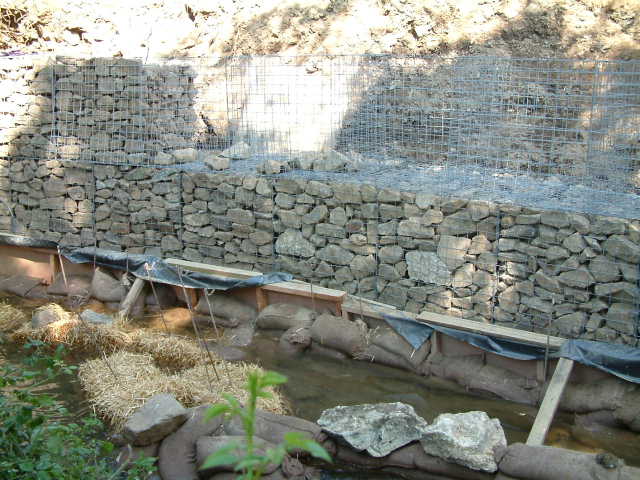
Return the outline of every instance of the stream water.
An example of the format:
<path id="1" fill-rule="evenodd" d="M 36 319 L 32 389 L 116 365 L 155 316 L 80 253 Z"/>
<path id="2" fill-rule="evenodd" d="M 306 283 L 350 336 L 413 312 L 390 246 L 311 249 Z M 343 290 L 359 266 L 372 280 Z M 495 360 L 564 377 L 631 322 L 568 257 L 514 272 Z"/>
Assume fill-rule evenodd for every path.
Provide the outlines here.
<path id="1" fill-rule="evenodd" d="M 289 403 L 292 414 L 316 422 L 323 410 L 339 405 L 385 402 L 402 402 L 412 405 L 418 414 L 430 422 L 441 413 L 454 413 L 475 410 L 485 411 L 490 417 L 500 419 L 509 443 L 525 441 L 537 413 L 537 408 L 499 399 L 472 395 L 463 388 L 451 382 L 436 378 L 426 378 L 398 369 L 356 360 L 340 360 L 312 353 L 292 358 L 282 353 L 278 347 L 277 337 L 267 332 L 257 334 L 252 344 L 245 349 L 246 360 L 255 362 L 266 369 L 278 371 L 288 377 L 288 381 L 283 387 L 283 392 Z M 558 412 L 547 437 L 547 444 L 581 451 L 596 452 L 608 450 L 626 460 L 627 464 L 640 466 L 640 435 L 632 434 L 623 438 L 604 439 L 600 445 L 596 442 L 582 443 L 572 436 L 573 415 Z M 72 415 L 86 414 L 89 410 L 77 381 L 65 380 L 50 386 L 51 390 L 69 409 Z M 325 479 L 354 479 L 393 478 L 387 474 L 378 477 L 371 473 L 353 473 L 325 472 Z M 24 354 L 20 348 L 6 344 L 0 344 L 0 353 L 9 361 L 17 362 Z M 30 315 L 33 306 L 11 298 L 13 303 Z M 623 445 L 623 451 L 617 451 L 610 446 Z M 193 335 L 188 329 L 179 333 Z"/>

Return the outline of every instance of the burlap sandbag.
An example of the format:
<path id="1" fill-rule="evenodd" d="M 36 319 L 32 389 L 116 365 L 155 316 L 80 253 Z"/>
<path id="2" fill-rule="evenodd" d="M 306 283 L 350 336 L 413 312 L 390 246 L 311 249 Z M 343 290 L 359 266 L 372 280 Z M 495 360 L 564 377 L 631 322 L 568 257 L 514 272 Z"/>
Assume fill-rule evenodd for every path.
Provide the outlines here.
<path id="1" fill-rule="evenodd" d="M 322 444 L 328 438 L 318 425 L 312 422 L 296 417 L 276 414 L 260 410 L 256 410 L 256 414 L 254 435 L 270 443 L 277 444 L 281 443 L 284 439 L 284 435 L 289 432 L 299 432 L 305 434 L 310 438 Z M 241 435 L 244 431 L 242 423 L 239 418 L 233 417 L 224 421 L 224 432 L 228 435 Z M 304 455 L 307 453 L 300 450 L 294 450 L 290 453 L 294 455 Z"/>
<path id="2" fill-rule="evenodd" d="M 222 419 L 221 415 L 205 422 L 205 416 L 210 406 L 205 405 L 189 409 L 187 421 L 177 430 L 165 438 L 160 445 L 159 453 L 158 468 L 163 480 L 199 480 L 196 459 L 196 442 L 200 437 L 212 435 L 222 426 Z"/>
<path id="3" fill-rule="evenodd" d="M 98 267 L 94 272 L 91 283 L 91 296 L 104 302 L 119 302 L 126 296 L 126 289 L 120 281 L 105 271 Z"/>
<path id="4" fill-rule="evenodd" d="M 257 321 L 257 327 L 264 329 L 272 329 L 287 330 L 294 327 L 310 327 L 315 318 L 315 314 L 311 309 L 296 305 L 282 303 L 270 304 L 258 314 Z"/>
<path id="5" fill-rule="evenodd" d="M 389 351 L 375 344 L 371 344 L 356 358 L 359 360 L 385 365 L 410 371 L 414 371 L 414 367 L 410 364 L 401 356 L 395 353 Z"/>
<path id="6" fill-rule="evenodd" d="M 311 344 L 311 335 L 309 327 L 292 327 L 285 331 L 279 339 L 279 350 L 288 355 L 297 355 L 303 353 Z"/>
<path id="7" fill-rule="evenodd" d="M 217 451 L 221 448 L 225 447 L 231 443 L 235 443 L 239 446 L 236 455 L 241 455 L 246 449 L 246 444 L 244 435 L 220 435 L 218 436 L 202 436 L 196 442 L 196 460 L 198 467 L 199 474 L 205 478 L 209 478 L 217 473 L 226 472 L 233 472 L 235 467 L 235 463 L 224 464 L 213 467 L 202 469 L 201 467 L 209 456 Z M 254 447 L 257 454 L 262 455 L 267 449 L 271 449 L 277 446 L 259 438 L 254 440 Z M 278 466 L 273 464 L 268 464 L 264 471 L 265 476 L 271 474 L 278 470 Z M 182 480 L 184 479 L 176 477 L 175 480 Z M 171 480 L 163 476 L 163 480 Z"/>
<path id="8" fill-rule="evenodd" d="M 327 314 L 323 314 L 318 317 L 311 327 L 311 336 L 314 341 L 342 352 L 354 357 L 359 357 L 366 349 L 367 343 L 364 329 L 356 323 L 337 317 Z"/>
<path id="9" fill-rule="evenodd" d="M 46 290 L 48 294 L 55 295 L 65 295 L 87 297 L 90 295 L 91 289 L 91 278 L 87 276 L 73 275 L 66 276 L 66 284 L 64 276 L 60 273 L 55 278 L 51 285 Z"/>
<path id="10" fill-rule="evenodd" d="M 146 446 L 138 447 L 128 445 L 122 446 L 116 459 L 116 465 L 120 468 L 129 469 L 133 463 L 142 458 L 148 458 L 150 457 L 157 458 L 159 450 L 160 443 L 158 442 Z"/>
<path id="11" fill-rule="evenodd" d="M 154 283 L 152 288 L 149 286 L 145 300 L 146 305 L 154 307 L 164 308 L 163 309 L 175 306 L 177 303 L 177 297 L 173 288 L 169 285 L 158 283 Z"/>
<path id="12" fill-rule="evenodd" d="M 566 385 L 560 404 L 561 408 L 565 410 L 581 413 L 585 413 L 600 410 L 613 410 L 622 405 L 622 400 L 625 394 L 634 388 L 630 383 L 614 378 L 608 378 L 591 383 L 579 384 L 570 383 Z"/>
<path id="13" fill-rule="evenodd" d="M 370 343 L 384 349 L 401 357 L 413 366 L 416 367 L 424 361 L 430 352 L 430 342 L 425 342 L 420 348 L 415 349 L 401 336 L 392 329 L 387 327 L 379 327 L 371 339 Z"/>
<path id="14" fill-rule="evenodd" d="M 499 471 L 518 479 L 529 480 L 583 480 L 587 479 L 606 480 L 628 480 L 640 478 L 640 469 L 624 466 L 619 466 L 615 468 L 605 468 L 602 464 L 603 456 L 578 452 L 555 447 L 543 446 L 533 446 L 517 443 L 509 446 L 499 464 Z"/>
<path id="15" fill-rule="evenodd" d="M 224 292 L 215 292 L 208 295 L 209 302 L 207 302 L 207 298 L 203 295 L 196 306 L 196 311 L 201 314 L 209 315 L 213 313 L 214 317 L 224 318 L 236 326 L 254 323 L 257 313 L 255 308 L 239 300 Z M 212 313 L 209 309 L 210 304 Z"/>
<path id="16" fill-rule="evenodd" d="M 619 407 L 614 411 L 614 415 L 617 420 L 623 423 L 631 430 L 635 432 L 640 432 L 640 391 L 628 391 L 622 398 Z"/>
<path id="17" fill-rule="evenodd" d="M 541 388 L 537 381 L 525 377 L 517 374 L 507 369 L 492 365 L 484 365 L 470 378 L 470 382 L 464 385 L 473 390 L 492 393 L 504 399 L 529 405 L 537 405 L 540 396 Z"/>

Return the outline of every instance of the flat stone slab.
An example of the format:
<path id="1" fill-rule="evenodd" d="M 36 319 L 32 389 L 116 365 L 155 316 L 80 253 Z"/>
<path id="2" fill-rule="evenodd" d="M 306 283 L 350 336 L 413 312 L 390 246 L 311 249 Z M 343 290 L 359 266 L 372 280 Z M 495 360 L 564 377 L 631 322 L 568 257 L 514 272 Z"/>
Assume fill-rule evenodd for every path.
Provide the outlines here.
<path id="1" fill-rule="evenodd" d="M 173 432 L 185 422 L 189 412 L 177 401 L 173 395 L 163 393 L 155 395 L 147 400 L 145 404 L 129 417 L 123 429 L 123 437 L 136 446 L 145 446 L 160 441 Z"/>
<path id="2" fill-rule="evenodd" d="M 506 448 L 507 444 L 504 432 L 498 419 L 490 419 L 485 412 L 477 411 L 465 412 L 467 413 L 451 414 L 447 413 L 439 415 L 425 430 L 420 442 L 425 452 L 430 455 L 476 470 L 493 473 L 498 467 L 495 458 L 495 452 L 500 449 Z"/>
<path id="3" fill-rule="evenodd" d="M 338 406 L 324 411 L 317 422 L 325 431 L 342 439 L 358 451 L 365 451 L 374 457 L 382 457 L 407 444 L 420 439 L 428 425 L 424 419 L 417 415 L 412 406 L 399 402 L 392 403 L 368 404 L 350 406 Z"/>

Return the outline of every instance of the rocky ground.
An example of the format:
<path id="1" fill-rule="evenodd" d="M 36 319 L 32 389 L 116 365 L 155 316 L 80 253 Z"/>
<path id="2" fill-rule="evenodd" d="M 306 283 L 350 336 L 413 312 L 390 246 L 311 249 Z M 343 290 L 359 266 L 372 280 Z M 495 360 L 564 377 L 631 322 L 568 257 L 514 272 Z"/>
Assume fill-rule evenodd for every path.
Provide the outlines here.
<path id="1" fill-rule="evenodd" d="M 481 2 L 453 0 L 430 2 L 410 0 L 268 0 L 257 2 L 242 0 L 187 0 L 180 2 L 156 0 L 91 2 L 84 0 L 4 0 L 0 7 L 0 48 L 97 56 L 156 57 L 210 56 L 224 54 L 384 53 L 449 54 L 469 53 L 505 56 L 611 58 L 627 59 L 640 57 L 640 1 L 636 0 L 489 0 Z"/>

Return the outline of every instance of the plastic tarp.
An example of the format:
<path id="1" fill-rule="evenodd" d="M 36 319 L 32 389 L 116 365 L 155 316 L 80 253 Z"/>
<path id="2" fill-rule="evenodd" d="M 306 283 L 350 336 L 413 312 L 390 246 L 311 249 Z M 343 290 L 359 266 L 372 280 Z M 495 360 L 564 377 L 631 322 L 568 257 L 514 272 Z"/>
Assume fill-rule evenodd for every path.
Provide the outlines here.
<path id="1" fill-rule="evenodd" d="M 91 247 L 76 249 L 61 247 L 60 251 L 64 257 L 74 263 L 95 263 L 95 265 L 130 272 L 135 276 L 144 280 L 173 285 L 187 288 L 225 290 L 248 287 L 256 287 L 268 284 L 292 280 L 292 275 L 285 273 L 277 272 L 259 275 L 245 279 L 237 279 L 217 276 L 177 268 L 154 256 L 113 251 Z"/>
<path id="2" fill-rule="evenodd" d="M 408 342 L 417 349 L 436 331 L 465 342 L 485 351 L 506 357 L 519 360 L 539 360 L 545 357 L 545 348 L 505 339 L 497 338 L 482 334 L 458 330 L 451 328 L 419 322 L 409 318 L 385 314 L 384 318 L 389 325 Z M 572 339 L 565 341 L 558 352 L 551 352 L 550 357 L 555 358 L 567 358 L 587 366 L 596 368 L 633 383 L 640 383 L 640 348 L 608 343 L 583 340 Z"/>
<path id="3" fill-rule="evenodd" d="M 622 345 L 576 339 L 564 342 L 559 351 L 554 356 L 567 358 L 588 366 L 594 367 L 609 373 L 630 382 L 636 383 L 640 383 L 640 348 Z"/>
<path id="4" fill-rule="evenodd" d="M 492 337 L 476 333 L 463 331 L 441 326 L 423 323 L 407 318 L 388 315 L 384 315 L 385 320 L 406 340 L 415 348 L 419 348 L 431 335 L 434 330 L 470 344 L 485 351 L 497 354 L 502 356 L 519 360 L 536 360 L 544 358 L 545 352 L 544 348 L 510 340 Z"/>
<path id="5" fill-rule="evenodd" d="M 58 244 L 52 241 L 46 240 L 36 239 L 29 237 L 20 235 L 8 234 L 2 234 L 0 237 L 0 244 L 5 245 L 16 246 L 20 247 L 41 248 L 57 249 Z"/>

